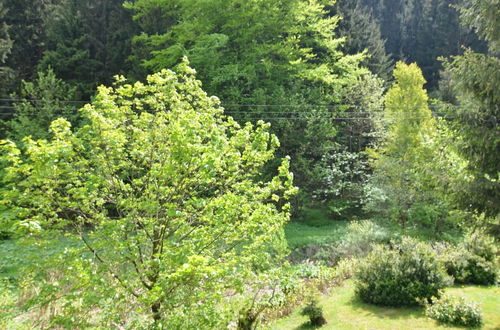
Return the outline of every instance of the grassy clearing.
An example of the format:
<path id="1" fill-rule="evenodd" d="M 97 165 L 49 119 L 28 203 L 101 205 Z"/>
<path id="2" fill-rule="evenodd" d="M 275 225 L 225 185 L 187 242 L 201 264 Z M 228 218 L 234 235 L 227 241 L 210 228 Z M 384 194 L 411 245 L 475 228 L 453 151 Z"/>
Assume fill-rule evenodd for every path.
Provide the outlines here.
<path id="1" fill-rule="evenodd" d="M 314 245 L 319 245 L 334 242 L 340 240 L 347 232 L 349 221 L 339 221 L 332 218 L 325 209 L 304 209 L 298 219 L 289 223 L 285 227 L 285 232 L 288 245 L 291 249 L 299 247 L 304 247 Z"/>
<path id="2" fill-rule="evenodd" d="M 285 233 L 289 248 L 293 248 L 314 245 L 318 245 L 337 241 L 347 233 L 348 221 L 331 221 L 330 224 L 318 227 L 306 225 L 302 223 L 292 222 L 286 225 L 285 229 Z"/>
<path id="3" fill-rule="evenodd" d="M 329 295 L 321 298 L 320 303 L 323 308 L 325 316 L 329 323 L 320 329 L 324 329 L 407 329 L 461 329 L 459 328 L 442 325 L 426 317 L 423 308 L 388 308 L 375 306 L 361 302 L 354 294 L 354 281 L 349 280 L 339 287 L 333 288 Z M 446 292 L 458 296 L 462 296 L 479 304 L 485 321 L 483 329 L 500 329 L 500 287 L 493 287 L 466 286 L 446 289 Z M 296 310 L 293 314 L 286 318 L 280 320 L 268 327 L 269 330 L 288 329 L 315 329 L 307 324 L 307 317 L 300 316 L 300 310 Z"/>

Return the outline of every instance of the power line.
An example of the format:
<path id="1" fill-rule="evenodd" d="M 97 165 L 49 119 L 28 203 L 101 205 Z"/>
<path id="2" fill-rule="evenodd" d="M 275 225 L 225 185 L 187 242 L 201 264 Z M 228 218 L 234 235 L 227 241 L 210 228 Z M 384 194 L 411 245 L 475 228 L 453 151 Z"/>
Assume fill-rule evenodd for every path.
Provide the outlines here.
<path id="1" fill-rule="evenodd" d="M 350 108 L 354 107 L 359 108 L 362 106 L 339 103 L 341 104 L 229 104 L 221 103 L 220 106 L 225 107 L 278 107 L 301 108 L 327 108 L 346 107 Z M 13 102 L 47 102 L 47 100 L 40 99 L 0 98 L 0 101 Z M 91 103 L 91 100 L 58 100 L 57 103 Z M 373 108 L 378 109 L 400 109 L 403 107 L 397 106 L 388 106 L 382 105 Z M 428 108 L 435 109 L 440 109 L 450 107 L 447 105 L 427 105 Z M 423 106 L 407 106 L 403 108 L 410 109 L 418 109 Z M 455 108 L 465 108 L 465 106 L 449 105 Z"/>

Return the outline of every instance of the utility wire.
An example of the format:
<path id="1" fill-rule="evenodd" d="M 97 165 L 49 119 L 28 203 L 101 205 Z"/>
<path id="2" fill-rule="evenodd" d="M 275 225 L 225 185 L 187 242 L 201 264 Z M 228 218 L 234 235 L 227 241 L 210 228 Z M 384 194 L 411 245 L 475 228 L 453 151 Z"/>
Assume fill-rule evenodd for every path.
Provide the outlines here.
<path id="1" fill-rule="evenodd" d="M 219 106 L 226 107 L 278 107 L 301 108 L 331 108 L 342 107 L 342 106 L 350 108 L 355 107 L 361 107 L 347 104 L 227 104 L 223 103 Z M 0 98 L 0 101 L 11 102 L 47 102 L 47 100 L 40 99 Z M 91 100 L 58 100 L 57 103 L 91 103 Z M 385 109 L 392 108 L 398 109 L 402 107 L 398 106 L 386 106 L 382 105 L 375 108 Z M 427 108 L 435 108 L 437 109 L 449 107 L 445 105 L 428 105 Z M 412 106 L 404 108 L 410 108 L 417 109 L 422 107 L 420 106 Z M 463 108 L 466 106 L 459 106 L 453 105 L 454 108 Z"/>

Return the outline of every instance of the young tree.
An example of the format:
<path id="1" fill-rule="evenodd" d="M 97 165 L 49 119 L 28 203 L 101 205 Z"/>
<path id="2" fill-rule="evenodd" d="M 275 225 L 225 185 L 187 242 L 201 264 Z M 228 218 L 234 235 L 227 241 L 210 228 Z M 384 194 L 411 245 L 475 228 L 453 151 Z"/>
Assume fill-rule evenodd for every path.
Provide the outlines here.
<path id="1" fill-rule="evenodd" d="M 34 140 L 41 139 L 45 139 L 51 136 L 49 129 L 51 122 L 60 117 L 65 118 L 75 125 L 78 121 L 78 107 L 83 104 L 73 101 L 73 99 L 76 90 L 57 77 L 50 68 L 47 72 L 39 72 L 37 79 L 33 82 L 22 81 L 22 88 L 20 94 L 11 94 L 16 101 L 13 106 L 13 118 L 6 122 L 7 133 L 6 134 L 9 139 L 20 143 L 24 137 L 29 136 Z"/>
<path id="2" fill-rule="evenodd" d="M 9 188 L 4 194 L 4 203 L 17 212 L 19 227 L 50 234 L 61 231 L 71 237 L 78 237 L 87 251 L 66 258 L 58 270 L 64 273 L 57 282 L 41 282 L 42 290 L 36 301 L 54 301 L 61 310 L 53 322 L 70 326 L 137 326 L 145 312 L 149 323 L 168 329 L 183 328 L 225 328 L 231 315 L 231 293 L 243 291 L 254 273 L 264 270 L 281 256 L 284 248 L 283 224 L 289 219 L 288 197 L 294 192 L 286 158 L 269 182 L 261 177 L 262 167 L 273 158 L 278 142 L 276 137 L 268 133 L 269 125 L 262 122 L 240 126 L 230 117 L 225 116 L 217 98 L 207 96 L 194 76 L 194 71 L 183 62 L 176 73 L 164 70 L 147 78 L 147 83 L 128 84 L 121 77 L 114 88 L 100 87 L 94 102 L 81 110 L 87 124 L 73 133 L 68 121 L 60 118 L 52 123 L 53 138 L 49 140 L 26 140 L 27 152 L 21 153 L 12 142 L 3 141 L 3 160 L 9 164 L 3 177 Z"/>
<path id="3" fill-rule="evenodd" d="M 423 87 L 425 80 L 420 69 L 415 63 L 408 65 L 398 62 L 394 71 L 395 83 L 386 95 L 384 120 L 386 127 L 382 129 L 386 134 L 379 149 L 369 151 L 373 160 L 374 172 L 371 180 L 370 193 L 372 200 L 368 207 L 390 216 L 404 226 L 408 223 L 429 226 L 437 233 L 453 218 L 447 218 L 453 206 L 451 200 L 452 193 L 451 189 L 455 189 L 454 180 L 463 176 L 465 164 L 452 148 L 448 148 L 443 142 L 449 140 L 449 131 L 434 119 L 428 105 L 428 96 Z"/>

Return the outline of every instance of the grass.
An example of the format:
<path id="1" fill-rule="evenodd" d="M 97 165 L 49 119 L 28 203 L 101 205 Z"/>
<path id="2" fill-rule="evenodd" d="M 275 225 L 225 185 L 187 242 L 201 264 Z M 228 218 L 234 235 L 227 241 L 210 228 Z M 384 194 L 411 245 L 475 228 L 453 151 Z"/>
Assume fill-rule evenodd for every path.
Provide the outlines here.
<path id="1" fill-rule="evenodd" d="M 461 329 L 440 324 L 426 317 L 423 308 L 389 308 L 376 306 L 364 303 L 355 297 L 353 280 L 349 280 L 339 287 L 333 288 L 329 295 L 321 298 L 320 304 L 329 323 L 320 329 L 378 329 Z M 445 292 L 459 296 L 463 296 L 467 299 L 478 303 L 483 313 L 484 325 L 483 329 L 500 329 L 500 288 L 494 286 L 488 287 L 466 286 L 449 288 Z M 300 308 L 288 317 L 280 320 L 268 327 L 269 330 L 290 329 L 315 329 L 307 324 L 307 317 L 300 316 Z"/>
<path id="2" fill-rule="evenodd" d="M 285 230 L 286 239 L 290 248 L 303 247 L 313 245 L 318 245 L 337 241 L 347 233 L 348 221 L 331 221 L 331 224 L 318 227 L 310 226 L 302 223 L 292 222 L 286 225 Z"/>
<path id="3" fill-rule="evenodd" d="M 288 244 L 288 246 L 292 249 L 299 247 L 305 247 L 313 245 L 319 245 L 337 241 L 347 233 L 348 221 L 340 221 L 333 219 L 325 209 L 319 209 L 305 208 L 299 217 L 285 226 L 285 233 Z"/>

